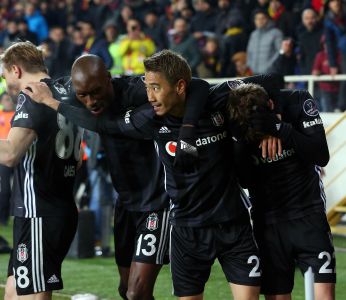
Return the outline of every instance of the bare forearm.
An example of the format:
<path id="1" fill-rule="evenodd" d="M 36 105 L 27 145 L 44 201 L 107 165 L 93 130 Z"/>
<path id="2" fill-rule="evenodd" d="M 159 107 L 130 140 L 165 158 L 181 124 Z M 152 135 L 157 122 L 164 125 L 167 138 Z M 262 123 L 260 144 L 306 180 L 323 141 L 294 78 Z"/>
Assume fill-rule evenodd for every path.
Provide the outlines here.
<path id="1" fill-rule="evenodd" d="M 17 165 L 27 150 L 37 137 L 37 136 L 34 130 L 28 128 L 12 127 L 8 135 L 7 139 L 0 140 L 0 164 L 7 165 L 5 166 L 13 167 Z"/>
<path id="2" fill-rule="evenodd" d="M 18 162 L 19 161 L 16 156 L 16 152 L 12 144 L 10 141 L 2 139 L 1 141 L 0 139 L 0 164 L 10 167 L 11 167 L 15 166 Z"/>

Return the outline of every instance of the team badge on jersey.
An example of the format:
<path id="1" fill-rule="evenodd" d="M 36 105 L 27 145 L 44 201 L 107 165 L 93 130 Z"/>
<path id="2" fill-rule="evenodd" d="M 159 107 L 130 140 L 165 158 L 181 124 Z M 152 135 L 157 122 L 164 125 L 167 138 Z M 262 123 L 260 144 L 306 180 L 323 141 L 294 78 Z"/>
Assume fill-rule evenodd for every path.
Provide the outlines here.
<path id="1" fill-rule="evenodd" d="M 175 155 L 177 144 L 177 143 L 173 141 L 170 141 L 166 143 L 165 148 L 167 152 L 169 155 L 174 157 Z"/>
<path id="2" fill-rule="evenodd" d="M 24 94 L 19 94 L 18 98 L 17 99 L 16 111 L 19 111 L 25 102 L 26 100 L 26 98 Z"/>
<path id="3" fill-rule="evenodd" d="M 153 231 L 157 229 L 158 227 L 159 218 L 158 220 L 158 214 L 154 213 L 151 213 L 148 217 L 146 223 L 146 228 L 151 231 Z"/>
<path id="4" fill-rule="evenodd" d="M 228 85 L 230 89 L 234 89 L 239 86 L 245 83 L 242 80 L 238 79 L 236 80 L 231 80 L 227 81 L 227 85 Z"/>
<path id="5" fill-rule="evenodd" d="M 317 116 L 318 114 L 318 110 L 315 101 L 312 99 L 308 99 L 304 101 L 303 105 L 303 109 L 305 113 L 309 116 Z"/>
<path id="6" fill-rule="evenodd" d="M 215 126 L 219 127 L 223 125 L 224 123 L 224 119 L 223 115 L 219 112 L 217 112 L 211 115 L 211 119 L 214 125 Z"/>
<path id="7" fill-rule="evenodd" d="M 17 250 L 17 260 L 21 262 L 21 263 L 25 262 L 28 258 L 28 251 L 26 245 L 22 243 L 23 244 L 19 244 Z"/>
<path id="8" fill-rule="evenodd" d="M 57 83 L 53 85 L 55 89 L 56 89 L 59 94 L 67 95 L 67 91 L 63 85 Z"/>

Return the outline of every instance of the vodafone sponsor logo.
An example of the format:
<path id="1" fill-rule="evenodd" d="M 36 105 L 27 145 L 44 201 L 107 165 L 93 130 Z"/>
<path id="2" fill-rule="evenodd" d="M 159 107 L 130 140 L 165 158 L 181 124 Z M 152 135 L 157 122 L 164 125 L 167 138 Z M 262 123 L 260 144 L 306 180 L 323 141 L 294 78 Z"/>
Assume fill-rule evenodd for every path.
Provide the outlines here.
<path id="1" fill-rule="evenodd" d="M 175 141 L 170 141 L 166 143 L 165 148 L 168 154 L 174 157 L 175 155 L 177 144 Z"/>

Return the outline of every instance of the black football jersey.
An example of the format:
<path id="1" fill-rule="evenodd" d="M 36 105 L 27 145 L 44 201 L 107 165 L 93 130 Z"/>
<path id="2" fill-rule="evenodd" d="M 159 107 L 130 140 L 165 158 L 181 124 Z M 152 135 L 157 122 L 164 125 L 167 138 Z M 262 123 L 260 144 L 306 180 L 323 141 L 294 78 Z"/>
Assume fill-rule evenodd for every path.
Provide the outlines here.
<path id="1" fill-rule="evenodd" d="M 249 202 L 238 185 L 231 159 L 231 141 L 228 136 L 226 123 L 227 115 L 226 110 L 229 90 L 243 81 L 229 81 L 213 87 L 210 91 L 207 108 L 201 115 L 198 125 L 199 130 L 197 144 L 200 149 L 201 169 L 195 174 L 178 172 L 173 166 L 176 145 L 179 129 L 182 123 L 182 119 L 178 119 L 168 116 L 158 119 L 149 103 L 140 108 L 123 112 L 123 117 L 116 118 L 115 109 L 111 115 L 105 114 L 97 118 L 93 117 L 90 113 L 64 105 L 59 105 L 59 112 L 72 119 L 78 124 L 84 128 L 98 132 L 102 135 L 125 136 L 136 138 L 149 138 L 155 141 L 157 150 L 164 165 L 164 185 L 172 201 L 172 224 L 191 226 L 200 226 L 232 220 L 246 220 Z M 265 78 L 264 85 L 270 86 L 274 84 L 267 76 L 257 76 L 243 82 L 250 82 L 261 83 Z M 135 86 L 123 96 L 136 94 L 141 90 Z M 130 79 L 130 85 L 134 83 L 140 85 L 139 79 Z M 147 175 L 143 169 L 139 173 Z"/>
<path id="2" fill-rule="evenodd" d="M 76 209 L 73 196 L 73 188 L 77 165 L 80 157 L 80 146 L 82 131 L 61 115 L 44 105 L 35 103 L 27 94 L 20 93 L 18 97 L 16 111 L 11 122 L 12 127 L 30 128 L 36 132 L 37 137 L 25 154 L 20 163 L 16 166 L 14 174 L 14 184 L 12 196 L 12 200 L 14 205 L 14 215 L 20 217 L 30 217 L 53 216 L 67 215 Z M 68 88 L 61 82 L 48 79 L 44 79 L 50 88 L 55 98 L 61 101 L 69 101 Z"/>
<path id="3" fill-rule="evenodd" d="M 274 223 L 283 220 L 298 218 L 316 212 L 324 212 L 326 199 L 320 174 L 321 170 L 320 165 L 325 165 L 329 158 L 328 148 L 323 125 L 314 100 L 308 92 L 297 90 L 281 90 L 281 96 L 283 105 L 282 118 L 283 122 L 292 126 L 290 134 L 283 142 L 282 155 L 276 155 L 275 159 L 263 158 L 257 144 L 246 145 L 242 150 L 248 152 L 247 161 L 238 167 L 244 172 L 245 165 L 250 163 L 250 169 L 243 173 L 244 181 L 248 181 L 250 195 L 253 201 L 255 210 L 268 223 Z"/>
<path id="4" fill-rule="evenodd" d="M 158 210 L 169 206 L 169 198 L 164 188 L 164 176 L 163 167 L 159 159 L 152 140 L 134 139 L 123 137 L 105 133 L 100 133 L 101 140 L 103 145 L 110 171 L 114 187 L 119 194 L 118 205 L 124 206 L 127 210 L 134 211 L 141 211 Z M 146 91 L 141 77 L 125 77 L 113 78 L 112 82 L 115 96 L 110 107 L 104 114 L 111 118 L 117 115 L 125 113 L 128 110 L 147 102 Z"/>
<path id="5" fill-rule="evenodd" d="M 160 158 L 164 166 L 164 179 L 165 187 L 171 199 L 171 223 L 180 226 L 204 226 L 228 221 L 241 222 L 247 222 L 250 203 L 240 188 L 235 174 L 231 157 L 232 143 L 227 131 L 226 120 L 227 116 L 221 111 L 205 112 L 199 122 L 197 144 L 199 155 L 199 169 L 192 173 L 186 173 L 173 167 L 178 135 L 182 120 L 169 115 L 162 117 L 157 117 L 149 103 L 135 110 L 127 111 L 121 119 L 107 121 L 103 124 L 99 122 L 98 129 L 134 137 L 142 135 L 154 139 Z"/>

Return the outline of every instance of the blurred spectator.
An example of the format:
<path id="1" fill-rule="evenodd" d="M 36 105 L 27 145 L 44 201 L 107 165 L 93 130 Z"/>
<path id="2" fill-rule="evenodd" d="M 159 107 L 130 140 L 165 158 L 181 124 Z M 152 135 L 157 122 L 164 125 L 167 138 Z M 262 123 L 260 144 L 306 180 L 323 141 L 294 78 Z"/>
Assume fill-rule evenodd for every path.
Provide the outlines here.
<path id="1" fill-rule="evenodd" d="M 13 169 L 2 165 L 0 165 L 0 225 L 6 225 L 8 221 L 10 213 L 10 207 L 11 185 L 11 178 L 13 173 Z M 6 139 L 11 126 L 10 122 L 14 114 L 15 106 L 10 97 L 7 93 L 3 93 L 0 97 L 0 139 Z"/>
<path id="2" fill-rule="evenodd" d="M 12 18 L 16 20 L 21 19 L 25 17 L 25 11 L 24 6 L 22 2 L 16 2 L 13 7 Z"/>
<path id="3" fill-rule="evenodd" d="M 221 65 L 220 64 L 220 50 L 217 38 L 216 37 L 208 37 L 206 43 L 201 52 L 202 54 L 202 61 L 197 68 L 197 72 L 199 77 L 204 78 L 210 78 L 219 77 Z"/>
<path id="4" fill-rule="evenodd" d="M 215 0 L 193 0 L 193 4 L 196 14 L 192 17 L 190 30 L 195 38 L 198 42 L 200 47 L 204 45 L 207 36 L 209 36 L 215 32 L 216 22 L 217 13 L 213 6 Z"/>
<path id="5" fill-rule="evenodd" d="M 225 33 L 227 29 L 235 27 L 234 25 L 236 25 L 242 28 L 244 27 L 245 21 L 241 11 L 237 8 L 235 1 L 236 0 L 218 0 L 218 12 L 216 17 L 215 26 L 215 32 L 219 38 L 220 37 Z"/>
<path id="6" fill-rule="evenodd" d="M 48 37 L 48 26 L 45 19 L 43 17 L 40 12 L 36 9 L 35 4 L 28 2 L 26 2 L 25 7 L 25 18 L 27 22 L 29 30 L 37 35 L 38 40 L 39 44 L 41 42 Z"/>
<path id="7" fill-rule="evenodd" d="M 163 1 L 149 0 L 124 0 L 124 3 L 132 8 L 134 15 L 140 22 L 144 22 L 144 15 L 149 11 L 155 11 L 159 14 L 163 8 L 159 3 Z"/>
<path id="8" fill-rule="evenodd" d="M 111 179 L 106 159 L 99 135 L 94 132 L 86 131 L 86 140 L 88 156 L 87 163 L 88 174 L 89 174 L 88 178 L 90 186 L 90 198 L 89 209 L 95 213 L 95 254 L 98 255 L 108 256 L 110 253 L 110 241 L 113 205 L 116 196 Z"/>
<path id="9" fill-rule="evenodd" d="M 317 46 L 320 42 L 323 31 L 323 29 L 321 25 L 318 21 L 316 12 L 312 8 L 308 8 L 303 11 L 302 16 L 302 20 L 303 28 L 299 27 L 300 29 L 298 35 L 298 56 L 300 69 L 300 73 L 304 75 L 311 74 L 314 60 L 319 49 Z"/>
<path id="10" fill-rule="evenodd" d="M 270 0 L 268 11 L 269 11 L 269 15 L 273 21 L 275 25 L 276 28 L 280 29 L 284 36 L 287 37 L 294 37 L 295 33 L 294 31 L 293 16 L 290 12 L 287 11 L 283 3 L 282 2 L 284 1 L 274 0 Z"/>
<path id="11" fill-rule="evenodd" d="M 93 0 L 95 1 L 90 1 L 90 6 L 89 10 L 88 19 L 87 20 L 91 22 L 94 26 L 95 31 L 97 36 L 101 34 L 104 25 L 106 20 L 109 20 L 113 15 L 112 7 L 111 2 L 113 1 L 107 0 Z"/>
<path id="12" fill-rule="evenodd" d="M 149 11 L 145 14 L 144 18 L 145 28 L 144 26 L 143 32 L 154 41 L 156 46 L 156 50 L 159 51 L 167 48 L 168 46 L 167 35 L 163 28 L 161 27 L 159 23 L 159 19 L 155 11 Z"/>
<path id="13" fill-rule="evenodd" d="M 238 52 L 245 51 L 247 46 L 248 38 L 244 24 L 245 24 L 245 20 L 242 16 L 240 12 L 237 8 L 231 8 L 228 13 L 227 18 L 224 25 L 225 30 L 221 38 L 221 47 L 222 51 L 221 60 L 221 76 L 226 77 L 235 76 L 235 66 L 232 60 L 233 55 Z"/>
<path id="14" fill-rule="evenodd" d="M 256 10 L 260 9 L 267 10 L 269 5 L 269 0 L 244 0 L 246 1 L 241 0 L 237 0 L 237 5 L 238 7 L 242 12 L 246 22 L 247 27 L 246 25 L 247 32 L 251 32 L 254 29 L 253 24 L 253 14 Z"/>
<path id="15" fill-rule="evenodd" d="M 127 32 L 127 23 L 129 19 L 134 17 L 134 15 L 133 11 L 131 7 L 127 5 L 123 5 L 120 10 L 120 14 L 117 16 L 116 21 L 117 27 L 120 35 L 121 34 L 126 34 Z"/>
<path id="16" fill-rule="evenodd" d="M 119 75 L 123 74 L 122 59 L 122 57 L 120 51 L 120 43 L 121 39 L 125 36 L 119 36 L 116 24 L 113 20 L 108 20 L 110 21 L 107 21 L 103 28 L 104 28 L 104 32 L 108 45 L 108 50 L 112 58 L 113 62 L 112 67 L 110 70 L 110 72 L 112 76 Z"/>
<path id="17" fill-rule="evenodd" d="M 258 9 L 267 10 L 269 7 L 269 0 L 257 0 L 257 3 L 255 8 L 256 10 Z"/>
<path id="18" fill-rule="evenodd" d="M 193 8 L 191 4 L 191 1 L 187 0 L 175 0 L 177 1 L 173 2 L 171 7 L 173 12 L 174 18 L 183 18 L 188 21 L 191 20 L 194 14 L 194 12 Z"/>
<path id="19" fill-rule="evenodd" d="M 28 27 L 28 23 L 27 23 L 26 19 L 22 18 L 23 19 L 18 20 L 18 31 L 19 31 L 18 35 L 18 39 L 22 40 L 23 41 L 29 41 L 36 45 L 38 45 L 38 38 L 36 33 L 30 31 Z"/>
<path id="20" fill-rule="evenodd" d="M 169 49 L 170 49 L 182 55 L 186 59 L 190 66 L 193 74 L 195 77 L 197 74 L 197 67 L 200 63 L 202 58 L 198 45 L 195 38 L 193 36 L 188 30 L 188 25 L 185 19 L 179 18 L 174 21 L 174 25 L 173 29 L 169 33 Z"/>
<path id="21" fill-rule="evenodd" d="M 50 70 L 53 69 L 53 56 L 51 46 L 47 39 L 39 45 L 42 51 L 42 53 L 45 65 L 46 66 L 48 70 L 48 74 L 50 74 Z"/>
<path id="22" fill-rule="evenodd" d="M 282 40 L 281 47 L 279 53 L 279 55 L 275 61 L 274 62 L 270 70 L 270 72 L 275 73 L 277 73 L 284 76 L 287 75 L 291 75 L 295 74 L 296 62 L 296 56 L 294 52 L 294 44 L 293 39 L 289 38 Z"/>
<path id="23" fill-rule="evenodd" d="M 253 73 L 249 67 L 247 65 L 247 57 L 246 52 L 238 52 L 234 54 L 232 58 L 232 62 L 234 63 L 236 72 L 235 76 L 238 77 L 243 77 L 252 76 L 253 74 Z"/>
<path id="24" fill-rule="evenodd" d="M 141 27 L 139 20 L 135 19 L 129 19 L 127 23 L 127 30 L 128 34 L 120 41 L 120 48 L 119 50 L 122 57 L 122 64 L 124 71 L 126 75 L 140 74 L 144 74 L 144 69 L 143 60 L 147 57 L 151 55 L 155 52 L 155 45 L 152 39 L 148 37 L 142 32 Z"/>
<path id="25" fill-rule="evenodd" d="M 18 34 L 19 34 L 17 22 L 13 20 L 9 20 L 7 23 L 6 28 L 2 34 L 3 34 L 2 41 L 2 47 L 6 48 L 5 49 L 18 39 Z"/>
<path id="26" fill-rule="evenodd" d="M 50 29 L 49 33 L 49 37 L 47 41 L 52 60 L 51 68 L 49 68 L 49 73 L 52 78 L 56 79 L 63 76 L 67 76 L 70 72 L 71 67 L 73 62 L 73 45 L 71 41 L 65 37 L 65 33 L 62 27 L 56 26 Z"/>
<path id="27" fill-rule="evenodd" d="M 337 103 L 340 85 L 339 82 L 318 82 L 320 89 L 320 111 L 325 112 L 333 112 L 337 107 Z M 330 68 L 328 58 L 328 51 L 327 47 L 325 43 L 325 38 L 326 37 L 322 36 L 321 41 L 321 51 L 317 53 L 314 63 L 312 73 L 314 75 L 330 74 Z M 339 66 L 341 63 L 341 56 L 340 51 L 336 59 L 336 62 Z"/>
<path id="28" fill-rule="evenodd" d="M 338 73 L 346 74 L 346 16 L 343 10 L 341 0 L 331 0 L 327 2 L 328 8 L 327 12 L 326 12 L 324 24 L 326 41 L 328 58 L 330 70 L 330 74 L 334 75 Z M 346 82 L 342 81 L 341 83 L 339 96 L 338 107 L 342 111 L 346 110 Z M 341 65 L 337 63 L 337 59 L 339 50 L 341 53 Z"/>
<path id="29" fill-rule="evenodd" d="M 66 23 L 61 24 L 60 22 L 59 24 L 59 17 L 57 9 L 55 2 L 51 1 L 49 3 L 46 1 L 42 1 L 39 5 L 39 9 L 41 14 L 44 18 L 49 28 L 50 28 L 58 25 L 66 27 Z"/>
<path id="30" fill-rule="evenodd" d="M 83 54 L 93 54 L 98 56 L 102 58 L 107 68 L 110 69 L 112 66 L 113 61 L 111 56 L 108 50 L 108 45 L 106 40 L 103 36 L 99 35 L 97 36 L 95 28 L 91 21 L 84 21 L 80 22 L 81 32 L 85 43 L 84 47 Z"/>
<path id="31" fill-rule="evenodd" d="M 319 20 L 323 19 L 325 10 L 325 3 L 328 1 L 322 0 L 311 0 L 307 1 L 304 1 L 309 3 L 306 3 L 306 6 L 312 9 L 317 13 L 317 17 Z"/>
<path id="32" fill-rule="evenodd" d="M 279 29 L 275 28 L 267 13 L 262 10 L 257 10 L 254 14 L 254 20 L 256 29 L 251 33 L 247 47 L 247 59 L 248 65 L 254 74 L 267 73 L 273 65 L 279 54 L 283 37 L 282 33 Z"/>
<path id="33" fill-rule="evenodd" d="M 72 43 L 72 47 L 71 56 L 72 61 L 73 61 L 77 58 L 83 53 L 85 44 L 81 29 L 78 27 L 72 27 L 72 32 L 70 36 L 70 39 Z"/>

